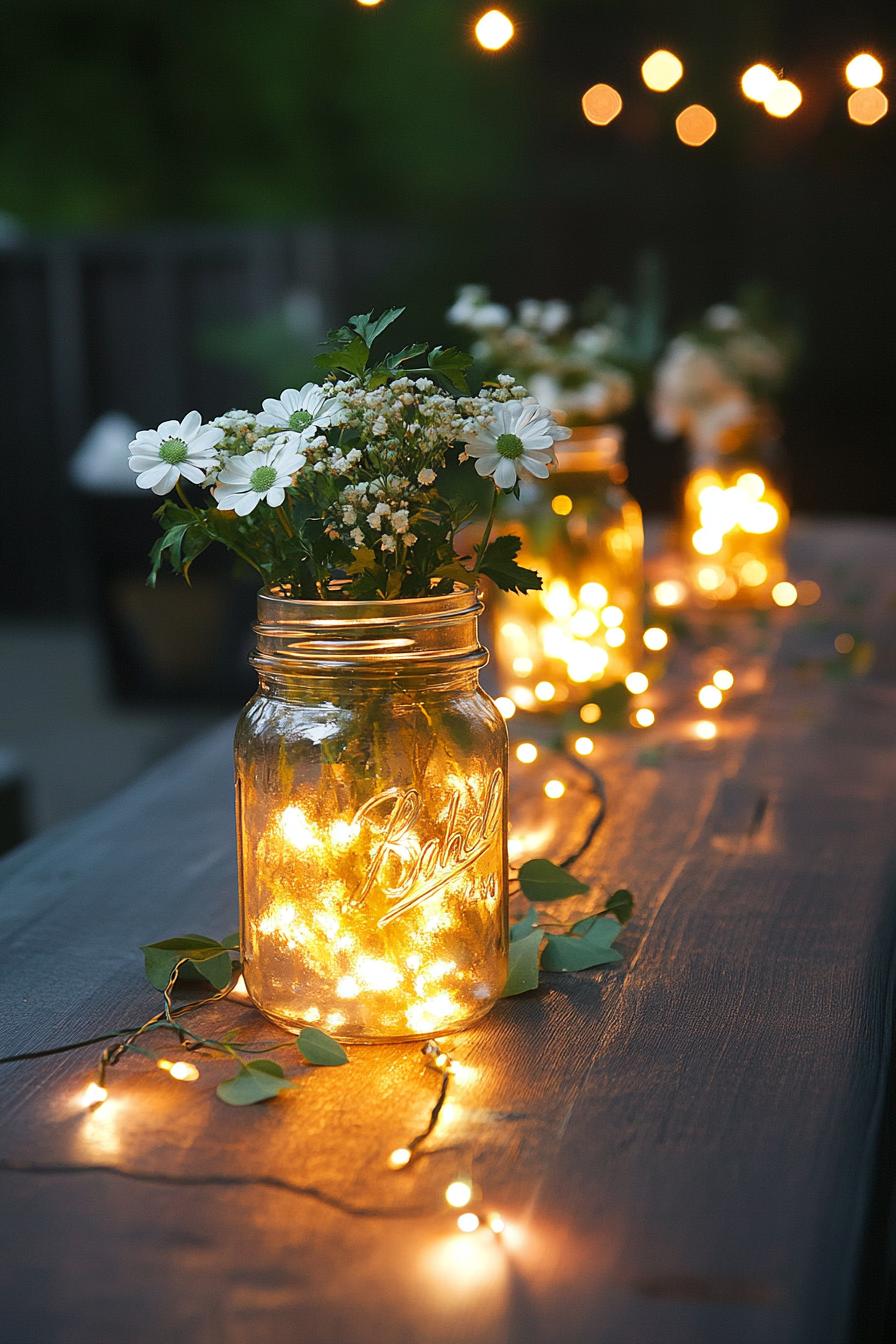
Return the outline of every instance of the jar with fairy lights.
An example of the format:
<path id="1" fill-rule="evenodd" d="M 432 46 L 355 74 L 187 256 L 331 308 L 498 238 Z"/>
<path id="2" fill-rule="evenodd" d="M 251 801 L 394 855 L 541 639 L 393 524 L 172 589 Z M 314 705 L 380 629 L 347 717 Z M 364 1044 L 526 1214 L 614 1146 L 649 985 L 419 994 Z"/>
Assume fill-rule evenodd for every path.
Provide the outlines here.
<path id="1" fill-rule="evenodd" d="M 523 711 L 561 710 L 582 703 L 598 690 L 623 680 L 638 664 L 641 647 L 643 594 L 643 527 L 640 507 L 627 491 L 621 431 L 613 425 L 573 430 L 570 440 L 556 445 L 557 471 L 547 480 L 523 485 L 515 526 L 523 525 L 524 539 L 522 562 L 539 571 L 544 586 L 522 597 L 496 593 L 492 608 L 494 627 L 493 646 L 501 692 Z"/>
<path id="2" fill-rule="evenodd" d="M 292 1032 L 314 1024 L 345 1040 L 409 1040 L 461 1029 L 485 1014 L 504 988 L 507 973 L 506 732 L 503 720 L 479 684 L 479 671 L 487 657 L 476 632 L 481 603 L 472 589 L 459 587 L 451 594 L 385 601 L 299 600 L 285 586 L 260 593 L 255 657 L 260 689 L 243 711 L 235 736 L 242 956 L 245 984 L 255 1004 L 270 1020 Z"/>
<path id="3" fill-rule="evenodd" d="M 785 546 L 790 514 L 779 484 L 778 454 L 775 441 L 765 431 L 770 418 L 752 418 L 719 430 L 711 442 L 691 443 L 689 470 L 683 493 L 682 542 L 691 588 L 700 600 L 714 605 L 771 606 L 773 588 L 787 576 Z"/>

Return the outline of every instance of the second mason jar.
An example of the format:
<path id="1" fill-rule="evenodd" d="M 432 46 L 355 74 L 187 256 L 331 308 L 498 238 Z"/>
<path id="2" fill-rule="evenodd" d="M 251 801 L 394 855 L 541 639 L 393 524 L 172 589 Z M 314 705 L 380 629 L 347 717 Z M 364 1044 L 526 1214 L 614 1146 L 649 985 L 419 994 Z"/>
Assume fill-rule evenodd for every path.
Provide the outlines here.
<path id="1" fill-rule="evenodd" d="M 503 721 L 477 680 L 487 656 L 476 633 L 481 604 L 474 592 L 460 588 L 451 594 L 389 601 L 304 601 L 278 589 L 260 593 L 255 664 L 260 687 L 238 721 L 235 749 L 243 975 L 251 999 L 268 1018 L 293 1033 L 313 1024 L 347 1041 L 409 1040 L 459 1030 L 485 1014 L 503 990 L 507 971 L 507 736 Z"/>
<path id="2" fill-rule="evenodd" d="M 623 457 L 621 431 L 612 426 L 574 430 L 571 439 L 556 446 L 557 469 L 548 480 L 524 484 L 518 509 L 526 538 L 521 562 L 539 571 L 544 586 L 522 598 L 498 593 L 493 602 L 494 648 L 501 691 L 521 710 L 554 710 L 578 704 L 595 690 L 622 680 L 637 666 L 641 651 L 643 591 L 643 528 L 640 507 L 625 489 L 627 473 Z"/>

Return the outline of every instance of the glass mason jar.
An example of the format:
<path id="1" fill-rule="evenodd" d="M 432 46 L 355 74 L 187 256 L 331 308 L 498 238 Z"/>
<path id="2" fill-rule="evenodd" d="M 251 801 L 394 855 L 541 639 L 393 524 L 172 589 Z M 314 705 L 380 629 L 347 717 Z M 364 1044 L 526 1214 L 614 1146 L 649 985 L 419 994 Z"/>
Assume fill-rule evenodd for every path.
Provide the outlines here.
<path id="1" fill-rule="evenodd" d="M 483 607 L 476 593 L 459 588 L 450 595 L 387 601 L 304 601 L 279 588 L 259 593 L 255 664 L 260 687 L 241 715 L 234 740 L 243 974 L 252 1001 L 269 1019 L 293 1033 L 313 1024 L 342 1039 L 361 1041 L 410 1040 L 459 1030 L 486 1014 L 506 983 L 508 934 L 506 773 L 508 745 L 505 724 L 479 683 L 478 672 L 489 656 L 479 644 L 477 618 Z"/>
<path id="2" fill-rule="evenodd" d="M 543 589 L 518 597 L 497 593 L 492 605 L 495 623 L 494 648 L 501 691 L 523 710 L 553 710 L 579 704 L 595 689 L 623 680 L 638 664 L 641 650 L 643 591 L 643 527 L 640 507 L 623 486 L 627 478 L 620 429 L 610 426 L 574 430 L 571 439 L 556 445 L 557 469 L 547 481 L 523 484 L 519 508 L 524 536 L 522 561 L 542 575 Z"/>
<path id="3" fill-rule="evenodd" d="M 709 602 L 748 606 L 770 606 L 773 587 L 786 577 L 785 545 L 789 514 L 788 507 L 768 465 L 775 454 L 767 447 L 754 443 L 728 451 L 691 450 L 689 473 L 684 487 L 683 514 L 683 548 L 693 591 Z"/>

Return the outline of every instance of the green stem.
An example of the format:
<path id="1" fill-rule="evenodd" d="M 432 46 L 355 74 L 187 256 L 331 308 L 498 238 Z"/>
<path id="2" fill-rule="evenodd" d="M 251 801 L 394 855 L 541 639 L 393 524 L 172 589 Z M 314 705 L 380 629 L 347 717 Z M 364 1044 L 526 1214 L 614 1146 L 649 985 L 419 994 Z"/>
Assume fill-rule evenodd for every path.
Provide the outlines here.
<path id="1" fill-rule="evenodd" d="M 281 504 L 276 511 L 282 525 L 287 536 L 291 538 L 295 538 L 295 532 L 290 522 L 284 506 Z"/>
<path id="2" fill-rule="evenodd" d="M 495 518 L 499 491 L 495 487 L 490 509 L 483 534 L 476 552 L 476 561 L 470 573 L 475 577 L 479 574 L 486 549 L 488 545 Z"/>

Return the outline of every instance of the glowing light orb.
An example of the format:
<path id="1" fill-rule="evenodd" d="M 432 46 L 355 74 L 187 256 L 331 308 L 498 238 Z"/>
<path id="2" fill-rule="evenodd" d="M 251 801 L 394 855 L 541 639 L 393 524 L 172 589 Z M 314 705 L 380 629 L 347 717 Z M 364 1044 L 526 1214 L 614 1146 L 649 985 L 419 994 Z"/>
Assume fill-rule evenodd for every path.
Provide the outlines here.
<path id="1" fill-rule="evenodd" d="M 889 106 L 887 97 L 877 88 L 858 89 L 851 94 L 847 102 L 847 108 L 850 119 L 856 124 L 865 125 L 873 125 L 887 114 Z"/>
<path id="2" fill-rule="evenodd" d="M 708 684 L 701 687 L 697 694 L 697 698 L 702 707 L 708 709 L 713 709 L 718 707 L 721 703 L 723 698 L 722 692 L 716 685 Z"/>
<path id="3" fill-rule="evenodd" d="M 612 648 L 619 648 L 625 643 L 626 637 L 624 630 L 618 626 L 607 630 L 604 638 L 607 645 Z"/>
<path id="4" fill-rule="evenodd" d="M 538 748 L 534 743 L 528 742 L 523 742 L 518 745 L 515 752 L 517 760 L 524 764 L 529 764 L 534 762 L 538 756 Z"/>
<path id="5" fill-rule="evenodd" d="M 191 1082 L 197 1080 L 200 1075 L 198 1067 L 193 1063 L 185 1061 L 177 1061 L 171 1065 L 167 1071 L 172 1078 L 179 1081 Z"/>
<path id="6" fill-rule="evenodd" d="M 692 147 L 699 147 L 705 144 L 717 131 L 717 120 L 713 113 L 701 104 L 694 104 L 685 108 L 676 118 L 675 124 L 678 137 L 683 144 Z"/>
<path id="7" fill-rule="evenodd" d="M 594 742 L 590 737 L 584 736 L 580 736 L 575 740 L 574 747 L 576 753 L 582 756 L 586 756 L 592 753 L 594 749 Z"/>
<path id="8" fill-rule="evenodd" d="M 390 1154 L 388 1161 L 390 1167 L 397 1170 L 407 1166 L 411 1159 L 412 1155 L 411 1150 L 404 1147 L 394 1149 Z"/>
<path id="9" fill-rule="evenodd" d="M 573 501 L 568 495 L 560 494 L 553 497 L 551 501 L 551 507 L 554 513 L 560 516 L 566 516 L 571 513 L 573 506 Z"/>
<path id="10" fill-rule="evenodd" d="M 864 90 L 872 88 L 880 83 L 883 77 L 883 68 L 880 62 L 870 53 L 864 52 L 856 55 L 848 63 L 845 68 L 845 76 L 848 83 L 856 90 Z"/>
<path id="11" fill-rule="evenodd" d="M 641 72 L 644 83 L 651 91 L 666 92 L 675 86 L 683 76 L 684 68 L 680 59 L 673 53 L 665 49 L 658 49 L 645 59 L 641 67 Z"/>
<path id="12" fill-rule="evenodd" d="M 556 687 L 550 682 L 545 680 L 537 683 L 534 689 L 535 698 L 544 703 L 547 703 L 554 699 L 556 692 Z"/>
<path id="13" fill-rule="evenodd" d="M 475 24 L 474 31 L 476 39 L 482 48 L 489 51 L 498 51 L 505 47 L 513 38 L 515 31 L 514 25 L 510 18 L 502 11 L 498 9 L 491 9 L 483 14 Z"/>
<path id="14" fill-rule="evenodd" d="M 656 652 L 660 651 L 667 646 L 669 638 L 667 632 L 660 627 L 649 627 L 644 631 L 643 638 L 643 642 L 646 648 L 651 651 Z"/>
<path id="15" fill-rule="evenodd" d="M 794 584 L 788 581 L 783 581 L 774 585 L 772 589 L 772 600 L 780 607 L 790 607 L 796 603 L 798 595 L 796 587 Z"/>
<path id="16" fill-rule="evenodd" d="M 623 101 L 617 90 L 606 83 L 597 83 L 589 88 L 582 96 L 581 103 L 585 118 L 593 125 L 604 126 L 613 121 L 622 109 Z"/>
<path id="17" fill-rule="evenodd" d="M 516 711 L 517 707 L 513 700 L 505 696 L 499 696 L 494 701 L 495 705 L 502 717 L 506 720 L 512 718 Z"/>
<path id="18" fill-rule="evenodd" d="M 723 691 L 728 691 L 733 687 L 735 678 L 732 673 L 726 669 L 719 669 L 713 675 L 712 681 L 716 687 Z"/>
<path id="19" fill-rule="evenodd" d="M 599 721 L 602 712 L 599 705 L 593 703 L 589 703 L 582 706 L 579 711 L 579 716 L 582 722 L 590 725 Z"/>
<path id="20" fill-rule="evenodd" d="M 685 584 L 678 580 L 665 580 L 658 582 L 653 588 L 653 598 L 659 607 L 672 607 L 680 605 L 685 599 L 687 592 Z"/>
<path id="21" fill-rule="evenodd" d="M 628 674 L 625 679 L 625 684 L 630 693 L 635 695 L 644 693 L 649 688 L 649 679 L 643 672 L 635 671 Z"/>
<path id="22" fill-rule="evenodd" d="M 95 1082 L 90 1082 L 84 1090 L 81 1097 L 82 1103 L 86 1108 L 96 1106 L 107 1099 L 109 1090 L 105 1087 Z"/>
<path id="23" fill-rule="evenodd" d="M 798 601 L 801 605 L 812 605 L 820 600 L 821 594 L 821 589 L 819 584 L 812 580 L 804 580 L 797 583 Z"/>
<path id="24" fill-rule="evenodd" d="M 844 655 L 853 651 L 855 647 L 855 639 L 850 633 L 841 633 L 836 636 L 834 640 L 834 647 L 837 652 Z"/>
<path id="25" fill-rule="evenodd" d="M 717 724 L 710 720 L 699 720 L 694 725 L 693 730 L 695 737 L 701 740 L 708 741 L 713 739 L 717 736 L 718 730 Z"/>
<path id="26" fill-rule="evenodd" d="M 641 707 L 634 712 L 631 720 L 634 725 L 641 728 L 646 728 L 653 725 L 655 721 L 655 715 L 654 711 L 647 707 Z"/>
<path id="27" fill-rule="evenodd" d="M 560 798 L 566 793 L 566 787 L 562 780 L 556 779 L 549 779 L 544 786 L 544 794 L 549 798 L 555 800 Z"/>
<path id="28" fill-rule="evenodd" d="M 468 1211 L 459 1215 L 457 1219 L 457 1226 L 460 1231 L 464 1233 L 471 1233 L 476 1231 L 480 1225 L 480 1219 L 476 1213 Z"/>
<path id="29" fill-rule="evenodd" d="M 792 80 L 778 80 L 764 101 L 765 110 L 772 116 L 779 119 L 788 118 L 802 104 L 802 94 L 798 86 Z"/>
<path id="30" fill-rule="evenodd" d="M 741 88 L 745 97 L 754 102 L 763 103 L 772 91 L 778 81 L 778 77 L 772 69 L 763 63 L 757 63 L 746 69 L 741 78 Z"/>
<path id="31" fill-rule="evenodd" d="M 463 1180 L 458 1180 L 449 1184 L 445 1192 L 445 1198 L 448 1204 L 457 1208 L 462 1208 L 469 1204 L 472 1197 L 472 1189 L 469 1183 Z"/>

